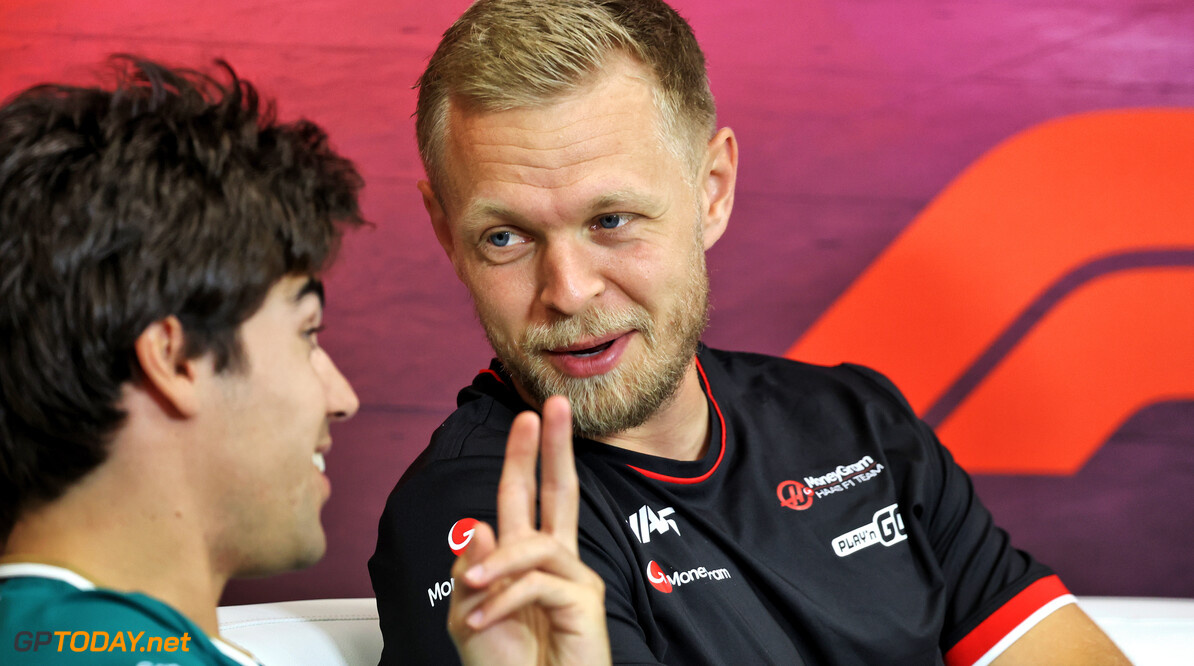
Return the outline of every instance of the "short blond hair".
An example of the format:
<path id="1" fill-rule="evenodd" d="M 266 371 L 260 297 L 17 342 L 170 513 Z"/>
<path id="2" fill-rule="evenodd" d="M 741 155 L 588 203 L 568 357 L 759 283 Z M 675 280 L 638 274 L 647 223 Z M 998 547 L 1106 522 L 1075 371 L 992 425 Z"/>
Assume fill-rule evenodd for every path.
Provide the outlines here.
<path id="1" fill-rule="evenodd" d="M 627 54 L 641 63 L 654 75 L 653 94 L 661 115 L 663 138 L 672 150 L 695 169 L 703 149 L 715 129 L 715 107 L 708 83 L 703 54 L 688 23 L 662 0 L 478 0 L 447 30 L 418 83 L 416 134 L 421 157 L 432 187 L 438 192 L 445 183 L 444 148 L 450 102 L 470 110 L 490 112 L 543 105 L 584 86 L 612 56 Z"/>

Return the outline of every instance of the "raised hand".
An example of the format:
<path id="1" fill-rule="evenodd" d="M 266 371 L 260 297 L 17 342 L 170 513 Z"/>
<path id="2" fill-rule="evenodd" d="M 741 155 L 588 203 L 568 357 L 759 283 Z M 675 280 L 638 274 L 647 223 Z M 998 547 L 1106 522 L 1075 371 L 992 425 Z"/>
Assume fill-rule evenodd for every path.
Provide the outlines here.
<path id="1" fill-rule="evenodd" d="M 526 411 L 516 417 L 510 432 L 498 494 L 498 536 L 486 523 L 478 523 L 470 547 L 455 563 L 451 574 L 457 582 L 449 611 L 449 631 L 465 666 L 590 665 L 610 664 L 611 658 L 605 621 L 603 581 L 579 559 L 577 546 L 579 490 L 572 449 L 570 406 L 565 398 L 555 396 L 544 402 L 542 428 L 538 414 Z M 542 487 L 539 491 L 540 529 L 535 529 L 536 491 L 536 460 L 541 451 Z"/>

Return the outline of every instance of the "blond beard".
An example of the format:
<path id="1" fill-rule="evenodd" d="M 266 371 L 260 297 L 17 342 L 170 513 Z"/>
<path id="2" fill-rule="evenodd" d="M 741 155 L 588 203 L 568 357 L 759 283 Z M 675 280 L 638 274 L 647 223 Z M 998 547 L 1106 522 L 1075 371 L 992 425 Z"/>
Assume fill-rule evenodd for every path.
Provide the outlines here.
<path id="1" fill-rule="evenodd" d="M 708 278 L 705 266 L 703 247 L 698 242 L 691 272 L 675 305 L 661 323 L 656 323 L 644 307 L 637 305 L 615 311 L 594 309 L 548 324 L 532 324 L 524 333 L 520 342 L 511 341 L 495 330 L 478 307 L 478 316 L 498 357 L 514 380 L 540 404 L 552 395 L 565 395 L 571 402 L 575 434 L 596 440 L 642 425 L 674 397 L 695 355 L 700 337 L 707 323 L 708 307 Z M 627 330 L 637 331 L 642 336 L 643 358 L 636 364 L 622 363 L 606 374 L 580 378 L 564 375 L 545 359 L 546 350 L 566 347 L 583 339 L 592 339 Z"/>

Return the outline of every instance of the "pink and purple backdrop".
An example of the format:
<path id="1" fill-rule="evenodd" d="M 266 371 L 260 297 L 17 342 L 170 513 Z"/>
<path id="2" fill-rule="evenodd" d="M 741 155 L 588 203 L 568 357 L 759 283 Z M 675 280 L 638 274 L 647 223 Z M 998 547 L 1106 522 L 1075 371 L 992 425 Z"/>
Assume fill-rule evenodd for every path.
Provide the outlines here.
<path id="1" fill-rule="evenodd" d="M 806 333 L 957 176 L 1007 138 L 1052 119 L 1097 109 L 1194 108 L 1194 5 L 1186 0 L 759 0 L 747 3 L 676 0 L 706 50 L 721 122 L 737 130 L 742 158 L 736 210 L 728 233 L 710 253 L 714 311 L 706 341 L 715 346 L 783 355 Z M 488 361 L 488 351 L 467 299 L 433 237 L 414 186 L 422 174 L 413 139 L 414 82 L 441 33 L 468 3 L 365 0 L 158 2 L 143 0 L 5 0 L 0 6 L 0 96 L 49 79 L 87 82 L 107 53 L 129 51 L 176 64 L 202 66 L 221 56 L 278 100 L 282 117 L 306 116 L 326 126 L 339 150 L 357 161 L 368 183 L 363 202 L 377 228 L 350 236 L 329 281 L 328 332 L 321 337 L 363 399 L 358 417 L 335 428 L 336 445 L 328 461 L 334 493 L 323 513 L 331 545 L 324 561 L 309 570 L 230 586 L 224 603 L 372 595 L 364 563 L 372 552 L 376 521 L 392 485 L 454 405 L 455 391 Z M 1080 468 L 1064 474 L 976 474 L 978 490 L 1018 543 L 1055 567 L 1076 593 L 1194 596 L 1189 553 L 1194 542 L 1194 378 L 1181 390 L 1153 400 L 1124 419 Z M 1194 216 L 1163 220 L 1186 242 L 1163 247 L 1174 271 L 1194 270 Z M 1194 294 L 1168 292 L 1151 303 L 1188 320 L 1194 316 Z M 1148 362 L 1190 364 L 1189 351 L 1158 349 Z M 1167 193 L 1189 202 L 1194 186 Z"/>

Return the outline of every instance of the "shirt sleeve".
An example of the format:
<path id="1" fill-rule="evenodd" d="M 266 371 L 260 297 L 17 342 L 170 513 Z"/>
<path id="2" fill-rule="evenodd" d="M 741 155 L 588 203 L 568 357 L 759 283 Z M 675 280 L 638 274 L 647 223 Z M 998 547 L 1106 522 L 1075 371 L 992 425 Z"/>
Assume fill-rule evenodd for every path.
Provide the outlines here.
<path id="1" fill-rule="evenodd" d="M 996 525 L 991 515 L 979 499 L 970 478 L 927 425 L 917 419 L 910 406 L 890 381 L 872 370 L 851 366 L 897 400 L 916 430 L 920 450 L 912 454 L 920 460 L 910 493 L 922 514 L 919 519 L 927 529 L 936 561 L 945 580 L 947 604 L 940 644 L 947 666 L 965 666 L 988 663 L 1053 610 L 1075 600 L 1055 574 L 1028 554 L 1013 547 L 1007 533 Z"/>
<path id="2" fill-rule="evenodd" d="M 460 664 L 446 627 L 450 596 L 454 588 L 450 570 L 457 556 L 471 539 L 470 520 L 480 520 L 496 526 L 496 494 L 502 459 L 490 456 L 473 456 L 452 460 L 435 462 L 408 473 L 391 494 L 380 521 L 377 547 L 369 563 L 369 571 L 376 596 L 383 639 L 383 649 L 380 664 Z"/>
<path id="3" fill-rule="evenodd" d="M 995 525 L 990 514 L 975 493 L 970 477 L 953 461 L 952 455 L 933 438 L 939 457 L 935 462 L 943 481 L 940 496 L 929 523 L 935 553 L 946 577 L 949 602 L 941 645 L 948 666 L 964 666 L 991 661 L 1020 636 L 1059 606 L 1074 600 L 1058 577 L 1028 554 L 1013 547 L 1007 533 Z"/>

